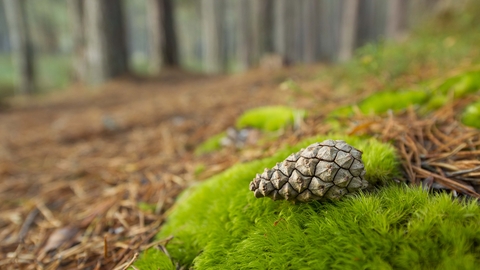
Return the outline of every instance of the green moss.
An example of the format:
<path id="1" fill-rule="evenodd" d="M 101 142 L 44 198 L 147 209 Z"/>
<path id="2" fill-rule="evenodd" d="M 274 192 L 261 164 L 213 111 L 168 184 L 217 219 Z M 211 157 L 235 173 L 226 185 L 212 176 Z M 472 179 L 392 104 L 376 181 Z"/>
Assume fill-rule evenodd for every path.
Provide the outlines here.
<path id="1" fill-rule="evenodd" d="M 240 129 L 242 128 L 251 127 L 259 129 L 265 131 L 275 131 L 283 128 L 288 125 L 293 124 L 298 117 L 303 118 L 305 115 L 305 111 L 301 110 L 296 110 L 288 107 L 280 106 L 269 106 L 265 107 L 261 107 L 252 109 L 245 112 L 238 118 L 236 123 L 236 127 Z"/>
<path id="2" fill-rule="evenodd" d="M 480 209 L 475 202 L 466 205 L 456 202 L 446 195 L 430 196 L 419 188 L 415 189 L 395 186 L 391 186 L 381 190 L 377 194 L 361 195 L 332 204 L 313 203 L 306 205 L 293 205 L 285 203 L 276 207 L 266 207 L 265 212 L 251 220 L 251 227 L 239 241 L 227 246 L 228 250 L 222 252 L 218 242 L 205 246 L 201 255 L 195 259 L 195 268 L 200 269 L 237 269 L 240 265 L 242 269 L 424 269 L 476 269 L 480 261 L 480 248 L 478 244 L 480 240 Z M 255 210 L 246 206 L 245 212 Z"/>
<path id="3" fill-rule="evenodd" d="M 446 95 L 453 91 L 454 98 L 460 98 L 465 96 L 468 94 L 474 93 L 480 90 L 480 71 L 471 71 L 455 76 L 451 77 L 445 80 L 438 88 L 436 92 L 440 94 Z"/>
<path id="4" fill-rule="evenodd" d="M 137 269 L 148 270 L 159 270 L 157 269 L 166 270 L 172 270 L 176 269 L 171 261 L 166 254 L 159 250 L 155 248 L 151 248 L 146 250 L 134 264 Z M 129 268 L 130 269 L 134 270 L 133 268 Z"/>
<path id="5" fill-rule="evenodd" d="M 339 107 L 335 109 L 329 113 L 327 118 L 332 119 L 336 118 L 341 117 L 341 118 L 348 117 L 352 116 L 354 113 L 353 107 L 349 105 L 347 106 Z"/>
<path id="6" fill-rule="evenodd" d="M 403 91 L 384 91 L 376 93 L 363 100 L 359 105 L 360 110 L 365 114 L 378 114 L 387 112 L 388 110 L 399 111 L 407 108 L 412 105 L 419 105 L 423 103 L 428 99 L 428 95 L 424 91 L 412 90 L 405 90 Z"/>
<path id="7" fill-rule="evenodd" d="M 138 208 L 143 211 L 145 212 L 149 212 L 151 213 L 155 212 L 156 206 L 157 205 L 147 203 L 145 202 L 139 202 L 138 204 Z"/>
<path id="8" fill-rule="evenodd" d="M 480 120 L 480 101 L 478 101 L 466 107 L 462 115 L 462 121 L 465 125 L 473 127 L 480 129 L 480 123 L 479 118 Z"/>
<path id="9" fill-rule="evenodd" d="M 261 235 L 275 231 L 279 227 L 272 226 L 272 221 L 282 218 L 290 222 L 299 222 L 307 217 L 301 209 L 322 208 L 322 204 L 316 203 L 312 205 L 293 205 L 289 202 L 279 201 L 275 202 L 269 199 L 256 199 L 248 188 L 249 183 L 257 173 L 274 166 L 276 162 L 282 161 L 291 153 L 316 141 L 323 141 L 328 137 L 317 137 L 306 140 L 295 146 L 284 149 L 269 158 L 236 165 L 224 172 L 213 177 L 192 189 L 187 189 L 186 193 L 179 198 L 175 207 L 159 236 L 163 238 L 174 234 L 174 238 L 167 247 L 172 257 L 183 265 L 195 264 L 198 269 L 203 269 L 227 263 L 225 260 L 238 246 L 257 234 Z M 367 172 L 366 179 L 373 183 L 387 181 L 399 173 L 397 167 L 395 151 L 390 145 L 380 143 L 373 139 L 362 139 L 353 137 L 337 136 L 329 136 L 334 139 L 344 139 L 352 145 L 364 151 L 363 158 Z M 272 250 L 262 250 L 248 255 L 251 260 L 266 259 L 279 256 Z M 302 245 L 307 239 L 298 238 L 296 243 Z M 242 263 L 233 268 L 249 265 Z M 283 246 L 274 246 L 278 251 Z M 267 226 L 271 226 L 269 230 L 264 231 Z"/>
<path id="10" fill-rule="evenodd" d="M 195 153 L 196 155 L 200 155 L 212 152 L 217 150 L 221 148 L 221 140 L 226 136 L 226 132 L 222 132 L 211 137 L 202 143 L 195 149 Z"/>

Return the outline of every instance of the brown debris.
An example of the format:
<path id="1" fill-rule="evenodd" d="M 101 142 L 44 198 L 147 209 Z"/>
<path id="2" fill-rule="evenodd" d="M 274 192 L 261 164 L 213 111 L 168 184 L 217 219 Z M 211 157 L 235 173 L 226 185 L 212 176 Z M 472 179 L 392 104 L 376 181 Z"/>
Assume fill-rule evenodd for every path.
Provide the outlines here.
<path id="1" fill-rule="evenodd" d="M 393 141 L 401 157 L 401 161 L 408 182 L 417 185 L 422 184 L 426 189 L 449 190 L 457 194 L 464 194 L 479 199 L 480 195 L 480 130 L 463 126 L 457 119 L 462 108 L 473 100 L 468 98 L 448 105 L 441 109 L 425 117 L 421 117 L 411 108 L 402 114 L 396 115 L 391 114 L 386 118 L 377 118 L 373 120 L 368 117 L 360 116 L 357 120 L 362 123 L 352 129 L 354 134 L 365 133 L 374 134 L 385 141 Z"/>

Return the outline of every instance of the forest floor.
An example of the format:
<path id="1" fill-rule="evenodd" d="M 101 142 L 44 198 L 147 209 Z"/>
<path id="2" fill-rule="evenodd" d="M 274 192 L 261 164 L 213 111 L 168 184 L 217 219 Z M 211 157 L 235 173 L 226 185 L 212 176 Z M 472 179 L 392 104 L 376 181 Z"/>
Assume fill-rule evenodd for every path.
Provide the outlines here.
<path id="1" fill-rule="evenodd" d="M 237 163 L 268 156 L 285 144 L 293 144 L 309 136 L 328 133 L 329 128 L 323 120 L 328 112 L 340 106 L 351 104 L 384 87 L 376 80 L 364 81 L 360 89 L 349 89 L 339 84 L 335 87 L 318 76 L 325 66 L 298 66 L 271 71 L 255 70 L 240 75 L 222 76 L 205 76 L 167 70 L 160 78 L 152 79 L 125 77 L 96 88 L 73 86 L 64 92 L 27 99 L 14 99 L 0 111 L 0 269 L 72 269 L 124 269 L 144 250 L 160 243 L 154 239 L 179 193 L 186 188 Z M 306 110 L 309 116 L 295 129 L 286 129 L 274 140 L 240 149 L 226 147 L 214 153 L 199 156 L 194 154 L 195 147 L 208 138 L 235 125 L 236 118 L 248 109 L 268 105 L 285 105 Z M 415 127 L 413 115 L 407 113 L 405 118 L 369 120 L 351 129 L 351 133 L 360 133 L 367 129 L 377 129 L 379 135 L 385 127 L 399 133 L 403 122 Z M 422 72 L 412 71 L 415 76 L 402 76 L 400 83 L 415 82 L 439 72 L 423 68 Z M 455 105 L 437 115 L 444 119 L 451 119 Z M 293 79 L 298 87 L 285 87 L 285 82 Z M 418 127 L 424 127 L 426 121 L 418 120 Z"/>
<path id="2" fill-rule="evenodd" d="M 273 143 L 241 152 L 229 147 L 214 154 L 195 156 L 194 150 L 202 141 L 234 125 L 236 118 L 247 109 L 260 106 L 282 104 L 314 111 L 319 108 L 331 108 L 349 101 L 340 94 L 333 94 L 321 81 L 313 80 L 322 66 L 304 66 L 273 71 L 255 70 L 242 75 L 208 77 L 169 70 L 158 79 L 123 78 L 97 88 L 87 89 L 76 85 L 64 92 L 36 98 L 12 100 L 9 106 L 0 110 L 0 268 L 50 269 L 65 268 L 99 269 L 125 266 L 136 254 L 152 245 L 151 241 L 164 220 L 164 215 L 172 205 L 179 192 L 196 181 L 223 170 L 236 162 L 253 159 L 270 154 L 280 147 Z M 292 143 L 322 128 L 319 122 L 314 125 L 302 125 L 302 129 L 286 131 L 281 138 Z M 294 78 L 307 91 L 299 94 L 279 87 L 285 80 Z M 145 211 L 144 205 L 154 205 L 153 211 Z M 199 175 L 198 167 L 206 168 Z"/>

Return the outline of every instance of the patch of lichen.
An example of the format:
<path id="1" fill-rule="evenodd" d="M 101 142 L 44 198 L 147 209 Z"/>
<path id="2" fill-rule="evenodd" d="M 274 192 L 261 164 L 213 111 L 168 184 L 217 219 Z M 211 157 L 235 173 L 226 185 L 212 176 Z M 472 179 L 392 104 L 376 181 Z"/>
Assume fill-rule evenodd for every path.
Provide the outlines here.
<path id="1" fill-rule="evenodd" d="M 282 220 L 301 224 L 304 219 L 311 216 L 301 209 L 321 209 L 325 206 L 319 203 L 299 205 L 294 205 L 289 202 L 266 199 L 256 199 L 248 188 L 249 183 L 257 173 L 262 172 L 264 168 L 270 168 L 284 159 L 290 154 L 316 141 L 323 141 L 328 137 L 320 136 L 303 141 L 294 146 L 283 149 L 271 157 L 243 164 L 238 164 L 227 170 L 186 191 L 179 199 L 167 222 L 158 236 L 162 238 L 173 235 L 174 237 L 167 247 L 172 257 L 182 265 L 194 265 L 198 269 L 222 268 L 228 263 L 225 259 L 233 253 L 243 243 L 255 239 L 257 234 L 274 235 L 279 227 L 273 226 L 274 220 Z M 366 139 L 332 135 L 327 138 L 338 139 L 343 139 L 353 146 L 364 151 L 363 158 L 367 172 L 366 178 L 370 183 L 387 182 L 399 174 L 396 153 L 391 145 L 381 143 L 373 139 Z M 278 243 L 268 250 L 260 249 L 244 255 L 257 259 L 257 255 L 265 259 L 280 257 L 283 244 Z M 314 241 L 314 235 L 305 238 L 305 232 L 300 230 L 299 238 L 291 242 L 299 252 L 311 252 L 301 247 L 305 241 Z M 243 263 L 236 266 L 248 267 L 248 263 Z M 237 268 L 231 265 L 226 268 Z M 268 267 L 268 263 L 263 266 Z"/>
<path id="2" fill-rule="evenodd" d="M 295 121 L 300 120 L 305 116 L 305 111 L 293 109 L 289 107 L 281 106 L 265 106 L 267 107 L 262 107 L 251 109 L 245 112 L 238 118 L 236 122 L 236 126 L 238 129 L 251 127 L 259 129 L 263 131 L 276 131 L 280 129 L 284 128 L 295 123 Z"/>

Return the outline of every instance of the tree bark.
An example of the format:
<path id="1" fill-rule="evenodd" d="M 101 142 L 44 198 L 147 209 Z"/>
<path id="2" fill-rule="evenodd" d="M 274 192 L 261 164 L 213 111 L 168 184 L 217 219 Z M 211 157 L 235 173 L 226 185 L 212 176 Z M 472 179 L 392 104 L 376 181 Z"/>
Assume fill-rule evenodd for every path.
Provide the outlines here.
<path id="1" fill-rule="evenodd" d="M 340 47 L 338 55 L 338 61 L 343 62 L 349 60 L 352 56 L 355 48 L 356 34 L 357 19 L 358 9 L 359 4 L 358 0 L 344 0 L 343 6 L 342 19 L 342 24 L 340 30 Z"/>
<path id="2" fill-rule="evenodd" d="M 202 48 L 203 52 L 204 66 L 205 71 L 211 74 L 225 72 L 227 62 L 225 57 L 226 53 L 224 44 L 225 35 L 223 27 L 224 20 L 223 18 L 224 10 L 223 8 L 225 4 L 223 0 L 201 0 L 202 24 L 203 44 Z"/>
<path id="3" fill-rule="evenodd" d="M 15 67 L 19 76 L 18 89 L 18 94 L 32 94 L 35 90 L 35 80 L 34 57 L 33 45 L 29 33 L 29 28 L 26 16 L 25 5 L 25 0 L 4 0 L 4 6 L 9 30 L 9 34 Z"/>
<path id="4" fill-rule="evenodd" d="M 93 84 L 98 84 L 127 72 L 128 66 L 126 42 L 121 1 L 115 0 L 84 0 L 85 29 L 88 67 L 88 81 Z"/>
<path id="5" fill-rule="evenodd" d="M 74 80 L 78 82 L 84 82 L 86 79 L 86 56 L 84 20 L 84 13 L 83 0 L 68 0 L 68 4 L 69 12 L 71 19 L 73 42 L 73 62 Z"/>

